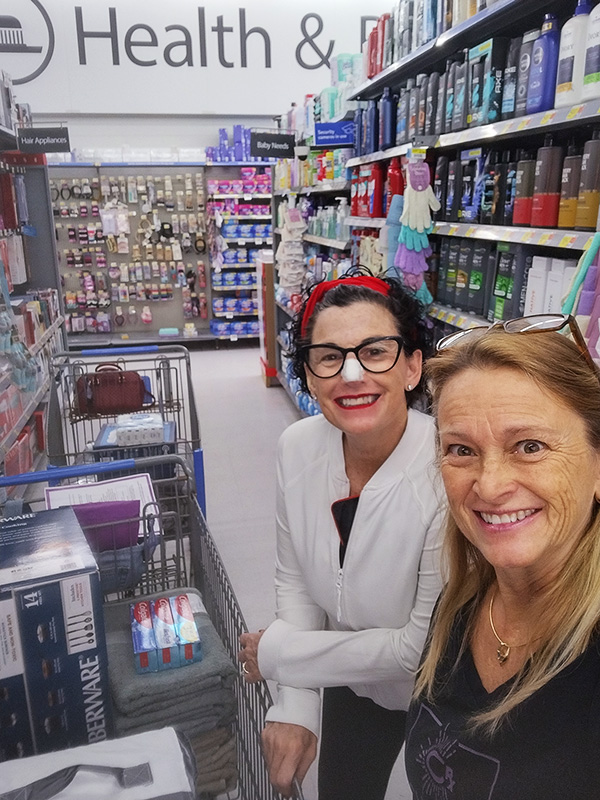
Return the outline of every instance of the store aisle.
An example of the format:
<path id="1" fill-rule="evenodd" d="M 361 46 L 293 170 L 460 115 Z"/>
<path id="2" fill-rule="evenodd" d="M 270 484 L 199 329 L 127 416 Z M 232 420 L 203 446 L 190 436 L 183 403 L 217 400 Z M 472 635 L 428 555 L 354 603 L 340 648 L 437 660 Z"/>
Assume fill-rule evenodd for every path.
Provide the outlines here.
<path id="1" fill-rule="evenodd" d="M 196 350 L 191 352 L 192 373 L 200 425 L 206 472 L 207 519 L 250 631 L 265 626 L 274 618 L 274 594 L 273 579 L 275 552 L 275 458 L 277 441 L 282 431 L 299 417 L 282 388 L 266 388 L 260 373 L 259 351 L 255 348 L 233 348 L 220 350 Z M 392 776 L 385 800 L 409 800 L 411 795 L 406 787 L 403 770 L 399 764 Z M 313 767 L 304 782 L 305 800 L 316 800 L 316 771 Z"/>

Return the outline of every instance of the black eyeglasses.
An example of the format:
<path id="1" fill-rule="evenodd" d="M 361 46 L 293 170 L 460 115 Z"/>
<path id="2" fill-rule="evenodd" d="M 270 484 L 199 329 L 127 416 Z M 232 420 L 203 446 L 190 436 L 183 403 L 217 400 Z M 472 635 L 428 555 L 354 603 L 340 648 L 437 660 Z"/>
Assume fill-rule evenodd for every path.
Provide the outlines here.
<path id="1" fill-rule="evenodd" d="M 593 372 L 598 376 L 598 368 L 591 356 L 582 333 L 574 317 L 568 314 L 541 314 L 517 318 L 502 322 L 496 322 L 489 326 L 479 326 L 459 331 L 442 338 L 436 345 L 436 350 L 440 352 L 461 342 L 468 338 L 480 337 L 494 330 L 503 330 L 508 333 L 531 334 L 547 332 L 558 332 L 568 325 L 574 342 L 586 360 Z"/>
<path id="2" fill-rule="evenodd" d="M 368 339 L 357 346 L 352 348 L 344 348 L 328 344 L 322 344 L 308 345 L 302 348 L 302 357 L 307 367 L 315 377 L 324 378 L 330 378 L 336 376 L 342 371 L 347 355 L 352 352 L 363 368 L 371 373 L 383 373 L 389 371 L 396 365 L 404 344 L 401 336 L 387 336 Z"/>

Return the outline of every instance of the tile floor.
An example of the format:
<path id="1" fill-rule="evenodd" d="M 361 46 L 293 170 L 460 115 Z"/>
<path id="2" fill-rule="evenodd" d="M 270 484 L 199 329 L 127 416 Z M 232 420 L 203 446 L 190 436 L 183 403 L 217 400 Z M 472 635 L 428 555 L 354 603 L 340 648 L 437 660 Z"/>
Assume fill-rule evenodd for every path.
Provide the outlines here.
<path id="1" fill-rule="evenodd" d="M 194 350 L 191 354 L 192 374 L 200 424 L 206 474 L 207 520 L 250 631 L 265 626 L 274 618 L 273 574 L 275 551 L 275 456 L 277 440 L 282 431 L 300 416 L 281 387 L 266 388 L 261 375 L 258 348 L 236 348 L 214 350 Z M 400 760 L 391 778 L 386 800 L 407 800 L 411 799 Z M 305 800 L 316 800 L 315 770 L 311 769 L 304 783 Z"/>

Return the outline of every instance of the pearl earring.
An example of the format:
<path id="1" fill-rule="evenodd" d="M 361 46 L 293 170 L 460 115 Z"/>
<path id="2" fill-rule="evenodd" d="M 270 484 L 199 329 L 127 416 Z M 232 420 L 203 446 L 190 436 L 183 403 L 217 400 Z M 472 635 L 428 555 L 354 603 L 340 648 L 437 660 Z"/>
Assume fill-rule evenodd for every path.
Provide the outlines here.
<path id="1" fill-rule="evenodd" d="M 408 384 L 407 389 L 407 391 L 412 391 L 413 388 L 411 384 Z"/>

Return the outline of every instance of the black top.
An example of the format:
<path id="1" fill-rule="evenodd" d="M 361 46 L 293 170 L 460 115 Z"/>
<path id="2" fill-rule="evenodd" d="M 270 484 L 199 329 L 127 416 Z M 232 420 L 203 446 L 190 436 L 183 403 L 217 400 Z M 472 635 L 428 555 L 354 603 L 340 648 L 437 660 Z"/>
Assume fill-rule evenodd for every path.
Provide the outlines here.
<path id="1" fill-rule="evenodd" d="M 597 639 L 576 661 L 510 713 L 493 738 L 480 731 L 469 730 L 467 720 L 505 694 L 510 687 L 510 680 L 489 694 L 482 685 L 469 648 L 464 653 L 453 673 L 449 668 L 456 660 L 465 630 L 465 616 L 455 622 L 448 648 L 436 674 L 437 691 L 434 705 L 414 699 L 407 714 L 406 768 L 414 800 L 600 800 L 600 653 Z"/>
<path id="2" fill-rule="evenodd" d="M 359 500 L 359 495 L 347 497 L 334 502 L 331 507 L 332 514 L 337 528 L 340 541 L 339 553 L 340 567 L 343 567 L 344 558 Z"/>

